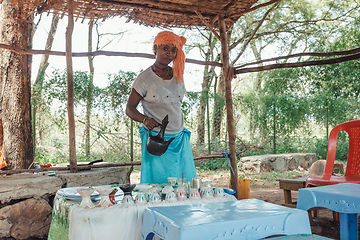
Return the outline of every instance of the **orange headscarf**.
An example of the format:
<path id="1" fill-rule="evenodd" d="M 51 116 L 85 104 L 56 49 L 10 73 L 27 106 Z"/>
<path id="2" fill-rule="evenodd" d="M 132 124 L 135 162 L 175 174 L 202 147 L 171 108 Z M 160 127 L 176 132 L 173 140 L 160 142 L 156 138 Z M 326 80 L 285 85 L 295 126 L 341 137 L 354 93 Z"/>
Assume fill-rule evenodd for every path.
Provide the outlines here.
<path id="1" fill-rule="evenodd" d="M 171 43 L 175 45 L 177 49 L 177 53 L 176 57 L 173 61 L 174 69 L 174 75 L 177 79 L 177 83 L 183 82 L 183 78 L 185 62 L 185 55 L 182 49 L 183 46 L 186 42 L 186 38 L 182 36 L 179 36 L 169 31 L 163 31 L 159 33 L 158 33 L 154 41 L 154 46 L 159 46 L 163 44 L 167 44 Z M 155 52 L 155 48 L 153 48 L 154 53 Z"/>

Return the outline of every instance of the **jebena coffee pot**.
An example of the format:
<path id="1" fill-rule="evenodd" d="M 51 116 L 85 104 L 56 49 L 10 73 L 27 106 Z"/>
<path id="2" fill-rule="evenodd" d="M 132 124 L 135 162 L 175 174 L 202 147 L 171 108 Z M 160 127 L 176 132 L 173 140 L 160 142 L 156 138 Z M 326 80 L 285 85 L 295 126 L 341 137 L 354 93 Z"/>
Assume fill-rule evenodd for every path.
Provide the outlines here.
<path id="1" fill-rule="evenodd" d="M 147 148 L 148 152 L 156 156 L 160 156 L 164 154 L 167 150 L 169 145 L 175 138 L 172 138 L 165 142 L 164 135 L 166 127 L 169 122 L 168 119 L 168 115 L 166 115 L 164 119 L 162 121 L 161 128 L 159 132 L 156 136 L 152 136 L 150 128 L 148 136 L 149 135 L 147 143 Z"/>

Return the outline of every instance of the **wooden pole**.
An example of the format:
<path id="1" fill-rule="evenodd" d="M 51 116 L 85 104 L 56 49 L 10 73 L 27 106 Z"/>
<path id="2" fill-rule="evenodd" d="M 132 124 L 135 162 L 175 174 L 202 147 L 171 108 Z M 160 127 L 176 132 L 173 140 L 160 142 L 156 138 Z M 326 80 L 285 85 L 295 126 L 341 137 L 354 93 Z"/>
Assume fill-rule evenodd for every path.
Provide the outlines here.
<path id="1" fill-rule="evenodd" d="M 227 37 L 226 28 L 225 22 L 222 16 L 219 16 L 219 26 L 221 46 L 221 51 L 223 67 L 223 75 L 225 82 L 225 98 L 226 102 L 227 122 L 227 127 L 229 139 L 230 161 L 232 168 L 230 172 L 231 176 L 230 180 L 232 189 L 236 190 L 235 197 L 239 200 L 238 183 L 237 163 L 236 154 L 236 144 L 235 140 L 236 140 L 234 120 L 233 113 L 232 98 L 232 94 L 231 79 L 228 79 L 229 67 L 229 54 Z"/>
<path id="2" fill-rule="evenodd" d="M 67 0 L 68 14 L 68 25 L 66 33 L 66 54 L 67 76 L 67 88 L 68 92 L 67 107 L 68 112 L 69 132 L 69 148 L 70 168 L 70 172 L 73 173 L 77 172 L 76 148 L 75 139 L 75 131 L 74 108 L 74 88 L 73 77 L 72 54 L 72 35 L 74 26 L 73 13 L 73 0 Z"/>

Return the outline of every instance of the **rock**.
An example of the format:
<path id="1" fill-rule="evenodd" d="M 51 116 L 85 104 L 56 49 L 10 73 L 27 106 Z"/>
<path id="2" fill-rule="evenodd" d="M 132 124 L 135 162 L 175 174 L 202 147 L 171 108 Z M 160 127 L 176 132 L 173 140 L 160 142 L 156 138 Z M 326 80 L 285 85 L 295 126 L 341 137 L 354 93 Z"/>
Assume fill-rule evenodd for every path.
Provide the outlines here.
<path id="1" fill-rule="evenodd" d="M 311 153 L 294 153 L 290 154 L 277 154 L 261 155 L 244 157 L 239 160 L 238 165 L 238 169 L 242 171 L 249 171 L 257 173 L 263 172 L 276 171 L 291 171 L 299 168 L 305 169 L 309 169 L 309 168 L 315 160 L 317 154 Z"/>
<path id="2" fill-rule="evenodd" d="M 344 174 L 346 170 L 346 164 L 344 162 L 336 161 L 334 163 L 333 172 L 331 173 L 336 174 Z"/>
<path id="3" fill-rule="evenodd" d="M 16 174 L 8 176 L 0 176 L 0 203 L 2 204 L 10 202 L 11 200 L 22 199 L 35 198 L 39 198 L 45 195 L 53 195 L 62 187 L 62 183 L 60 179 L 56 177 L 43 176 L 36 174 L 30 173 L 25 174 Z"/>
<path id="4" fill-rule="evenodd" d="M 61 179 L 65 187 L 89 186 L 96 186 L 114 184 L 119 184 L 128 183 L 130 178 L 131 167 L 110 167 L 112 168 L 100 169 L 95 168 L 91 170 L 87 171 L 83 171 L 75 173 L 59 173 L 58 177 Z"/>
<path id="5" fill-rule="evenodd" d="M 309 170 L 309 175 L 323 175 L 324 171 L 325 171 L 326 161 L 327 160 L 318 160 L 312 164 Z M 332 174 L 343 174 L 345 173 L 345 169 L 346 167 L 344 163 L 339 161 L 336 161 L 335 160 Z"/>
<path id="6" fill-rule="evenodd" d="M 326 160 L 317 160 L 319 161 L 315 161 L 311 166 L 309 170 L 309 175 L 322 175 L 324 172 L 325 168 Z"/>
<path id="7" fill-rule="evenodd" d="M 42 199 L 36 199 L 32 198 L 27 200 L 11 205 L 4 207 L 0 209 L 0 237 L 12 237 L 16 239 L 28 239 L 32 237 L 43 238 L 47 236 L 50 227 L 52 216 L 52 209 L 46 200 Z"/>
<path id="8" fill-rule="evenodd" d="M 49 176 L 30 173 L 9 175 L 9 176 L 4 175 L 0 176 L 0 239 L 9 238 L 22 240 L 20 239 L 47 238 L 52 216 L 52 209 L 51 205 L 54 196 L 58 190 L 64 187 L 85 186 L 95 186 L 124 183 L 128 183 L 130 180 L 131 167 L 122 167 L 102 168 L 104 169 L 96 168 L 85 171 L 80 171 L 77 173 L 69 173 L 69 171 L 58 171 L 55 176 Z"/>
<path id="9" fill-rule="evenodd" d="M 12 225 L 7 218 L 1 218 L 0 221 L 0 239 L 6 238 L 10 237 L 10 230 L 12 226 Z"/>

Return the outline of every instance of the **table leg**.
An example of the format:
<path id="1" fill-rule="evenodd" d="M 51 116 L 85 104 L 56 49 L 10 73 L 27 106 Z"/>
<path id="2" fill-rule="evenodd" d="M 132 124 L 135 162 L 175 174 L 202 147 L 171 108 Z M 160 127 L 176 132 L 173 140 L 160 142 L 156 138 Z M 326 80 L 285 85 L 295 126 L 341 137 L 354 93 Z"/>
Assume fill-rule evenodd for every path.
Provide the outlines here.
<path id="1" fill-rule="evenodd" d="M 357 240 L 358 238 L 358 225 L 357 214 L 352 214 L 340 213 L 340 239 L 343 240 Z"/>
<path id="2" fill-rule="evenodd" d="M 292 204 L 292 200 L 291 191 L 286 189 L 282 190 L 284 191 L 284 200 L 286 204 Z"/>

